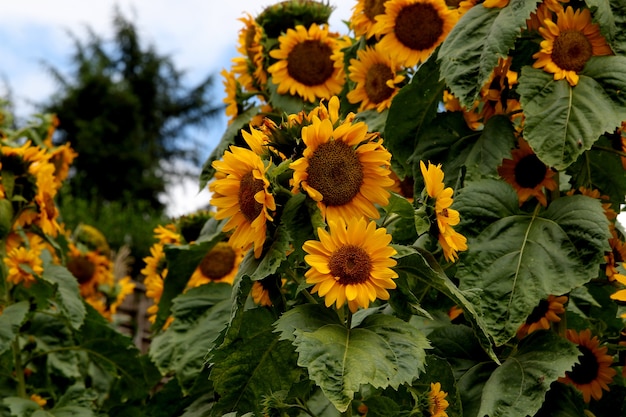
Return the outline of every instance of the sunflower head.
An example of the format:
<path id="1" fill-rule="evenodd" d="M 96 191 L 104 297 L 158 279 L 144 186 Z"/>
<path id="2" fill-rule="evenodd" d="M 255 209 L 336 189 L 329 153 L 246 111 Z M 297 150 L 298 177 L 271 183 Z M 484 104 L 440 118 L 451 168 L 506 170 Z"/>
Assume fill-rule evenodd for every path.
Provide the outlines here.
<path id="1" fill-rule="evenodd" d="M 574 330 L 568 329 L 566 333 L 567 339 L 578 346 L 580 353 L 579 360 L 570 371 L 566 372 L 565 377 L 559 378 L 559 382 L 573 384 L 582 394 L 585 402 L 589 403 L 592 397 L 596 400 L 600 400 L 602 396 L 602 390 L 609 391 L 609 386 L 617 372 L 612 367 L 613 361 L 613 357 L 607 354 L 608 347 L 604 346 L 600 347 L 600 342 L 596 336 L 591 337 L 591 331 L 588 329 L 578 332 Z"/>
<path id="2" fill-rule="evenodd" d="M 312 0 L 287 0 L 267 7 L 257 16 L 256 21 L 263 29 L 269 38 L 276 38 L 289 29 L 301 25 L 308 27 L 313 24 L 326 24 L 334 8 L 325 3 Z"/>
<path id="3" fill-rule="evenodd" d="M 367 221 L 362 217 L 349 217 L 345 222 L 341 217 L 336 221 L 330 221 L 328 232 L 318 227 L 318 241 L 312 240 L 304 242 L 303 249 L 307 254 L 304 261 L 311 267 L 305 274 L 306 282 L 314 285 L 311 291 L 323 297 L 327 308 L 334 304 L 340 309 L 346 302 L 353 313 L 360 307 L 366 308 L 378 298 L 384 300 L 390 299 L 387 290 L 397 287 L 394 281 L 398 274 L 390 268 L 396 265 L 396 261 L 392 258 L 397 252 L 390 246 L 391 238 L 384 228 L 377 228 L 375 221 Z"/>
<path id="4" fill-rule="evenodd" d="M 204 226 L 208 220 L 212 218 L 213 214 L 210 210 L 199 210 L 190 214 L 181 216 L 177 221 L 176 227 L 179 231 L 185 242 L 190 243 L 197 240 Z"/>
<path id="5" fill-rule="evenodd" d="M 611 55 L 612 51 L 601 33 L 598 25 L 593 22 L 589 9 L 579 9 L 575 10 L 569 5 L 566 10 L 557 12 L 556 23 L 549 19 L 544 19 L 539 30 L 544 39 L 541 43 L 541 50 L 533 55 L 536 60 L 533 64 L 533 68 L 542 68 L 549 73 L 553 73 L 555 80 L 566 79 L 571 86 L 577 85 L 579 78 L 579 74 L 592 56 Z"/>
<path id="6" fill-rule="evenodd" d="M 385 10 L 385 4 L 388 0 L 358 0 L 353 9 L 353 13 L 350 20 L 350 25 L 357 37 L 364 36 L 368 38 L 372 37 L 375 33 L 374 29 L 377 16 L 384 14 Z"/>
<path id="7" fill-rule="evenodd" d="M 441 44 L 456 23 L 459 13 L 449 9 L 444 0 L 390 0 L 385 3 L 385 13 L 376 17 L 377 22 L 373 30 L 375 34 L 381 36 L 380 47 L 385 50 L 404 67 L 412 67 L 426 60 L 439 44 Z"/>
<path id="8" fill-rule="evenodd" d="M 553 177 L 556 173 L 543 163 L 533 151 L 525 140 L 519 139 L 519 148 L 512 150 L 512 159 L 504 159 L 501 166 L 498 167 L 498 174 L 506 181 L 513 186 L 517 193 L 519 198 L 519 204 L 521 205 L 533 196 L 544 206 L 548 205 L 544 189 L 552 191 L 557 188 L 557 184 Z"/>
<path id="9" fill-rule="evenodd" d="M 107 239 L 101 231 L 95 227 L 87 224 L 81 223 L 76 228 L 74 231 L 73 238 L 75 242 L 83 245 L 90 250 L 98 251 L 101 255 L 110 256 L 110 248 Z"/>
<path id="10" fill-rule="evenodd" d="M 446 409 L 448 408 L 449 404 L 446 398 L 448 394 L 444 391 L 441 390 L 441 385 L 439 382 L 435 383 L 431 383 L 431 388 L 428 394 L 428 406 L 429 412 L 431 417 L 447 417 Z"/>
<path id="11" fill-rule="evenodd" d="M 568 299 L 568 296 L 557 296 L 551 295 L 546 299 L 542 299 L 527 318 L 524 324 L 517 330 L 517 337 L 521 338 L 539 329 L 548 330 L 550 327 L 550 323 L 559 323 L 562 318 L 558 315 L 566 312 L 564 306 Z"/>

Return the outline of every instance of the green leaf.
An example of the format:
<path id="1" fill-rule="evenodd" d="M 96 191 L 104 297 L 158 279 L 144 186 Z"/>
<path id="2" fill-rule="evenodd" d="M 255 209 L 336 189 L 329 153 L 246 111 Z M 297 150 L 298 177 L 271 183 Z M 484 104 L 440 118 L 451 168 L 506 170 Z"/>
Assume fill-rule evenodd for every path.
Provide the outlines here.
<path id="1" fill-rule="evenodd" d="M 38 410 L 41 410 L 41 407 L 35 402 L 29 399 L 18 397 L 9 397 L 3 399 L 3 403 L 9 407 L 12 416 L 19 417 L 27 417 L 32 416 L 33 413 Z"/>
<path id="2" fill-rule="evenodd" d="M 484 386 L 479 416 L 500 417 L 524 417 L 535 414 L 539 409 L 552 382 L 561 377 L 577 363 L 580 352 L 577 346 L 567 340 L 550 331 L 537 331 L 526 337 L 515 352 L 500 366 L 493 373 Z"/>
<path id="3" fill-rule="evenodd" d="M 358 327 L 350 329 L 333 321 L 312 331 L 296 330 L 294 344 L 298 353 L 298 365 L 308 369 L 310 379 L 320 386 L 326 396 L 341 413 L 347 410 L 355 394 L 363 384 L 369 384 L 377 388 L 391 387 L 397 389 L 400 384 L 412 382 L 424 369 L 425 349 L 429 348 L 429 343 L 420 331 L 408 323 L 389 315 L 376 314 L 366 317 Z"/>
<path id="4" fill-rule="evenodd" d="M 185 407 L 185 412 L 180 417 L 210 417 L 214 402 L 214 393 L 210 393 L 204 395 L 200 397 L 186 408 Z"/>
<path id="5" fill-rule="evenodd" d="M 183 245 L 166 245 L 164 249 L 168 266 L 168 274 L 163 285 L 163 292 L 159 301 L 159 306 L 157 316 L 153 328 L 157 329 L 161 329 L 167 318 L 170 314 L 170 310 L 173 298 L 182 293 L 194 271 L 209 251 L 219 242 L 223 240 L 223 236 L 220 231 L 216 231 L 215 233 L 209 236 L 203 236 L 203 239 L 193 244 Z"/>
<path id="6" fill-rule="evenodd" d="M 313 229 L 306 201 L 306 195 L 303 193 L 298 193 L 289 198 L 285 204 L 283 211 L 280 217 L 281 227 L 285 227 L 289 234 L 289 238 L 294 250 L 302 260 L 304 256 L 304 252 L 302 246 L 306 240 L 309 240 L 313 234 Z"/>
<path id="7" fill-rule="evenodd" d="M 512 214 L 497 220 L 487 226 L 476 237 L 468 236 L 468 248 L 457 273 L 462 289 L 482 288 L 482 292 L 477 302 L 476 308 L 498 346 L 506 343 L 541 300 L 552 294 L 557 295 L 564 294 L 596 277 L 599 265 L 604 262 L 604 251 L 608 250 L 609 229 L 607 219 L 598 200 L 580 195 L 561 197 L 552 202 L 546 211 L 540 214 Z M 478 221 L 482 213 L 493 213 L 491 202 L 502 197 L 497 194 L 499 188 L 470 184 L 457 198 L 456 203 L 462 219 L 467 222 Z M 510 202 L 505 202 L 498 207 L 511 207 L 516 196 L 509 195 Z"/>
<path id="8" fill-rule="evenodd" d="M 219 283 L 209 283 L 189 290 L 174 299 L 172 310 L 174 321 L 165 331 L 155 336 L 151 342 L 149 354 L 154 363 L 164 375 L 173 371 L 183 391 L 186 395 L 193 384 L 202 370 L 207 352 L 213 347 L 215 340 L 228 322 L 231 304 L 230 297 L 232 288 L 229 284 Z"/>
<path id="9" fill-rule="evenodd" d="M 74 329 L 79 329 L 82 324 L 86 314 L 83 299 L 80 295 L 78 281 L 67 268 L 59 265 L 49 264 L 45 266 L 42 279 L 57 286 L 57 291 L 59 307 L 62 314 L 67 318 Z"/>
<path id="10" fill-rule="evenodd" d="M 392 163 L 399 164 L 397 174 L 402 177 L 412 172 L 409 159 L 413 151 L 413 144 L 416 138 L 420 138 L 422 129 L 436 116 L 438 107 L 443 95 L 444 84 L 439 81 L 439 71 L 435 60 L 431 58 L 421 65 L 409 84 L 403 87 L 393 99 L 389 111 L 384 133 L 385 145 L 393 155 Z"/>
<path id="11" fill-rule="evenodd" d="M 296 340 L 296 331 L 307 332 L 312 332 L 325 325 L 330 324 L 342 324 L 336 312 L 319 304 L 304 304 L 295 307 L 282 314 L 280 318 L 276 321 L 275 326 L 276 331 L 280 333 L 280 340 L 288 340 L 292 342 Z"/>
<path id="12" fill-rule="evenodd" d="M 441 45 L 438 55 L 438 59 L 441 65 L 441 78 L 445 80 L 452 92 L 466 108 L 470 108 L 478 97 L 481 88 L 487 81 L 498 62 L 498 58 L 505 58 L 511 49 L 530 15 L 536 8 L 537 0 L 511 0 L 507 6 L 500 8 L 473 7 L 465 13 L 457 23 Z"/>
<path id="13" fill-rule="evenodd" d="M 0 315 L 0 355 L 6 351 L 11 347 L 11 343 L 15 340 L 15 337 L 24 321 L 29 310 L 29 303 L 26 301 L 21 301 L 5 308 Z"/>
<path id="14" fill-rule="evenodd" d="M 492 346 L 492 340 L 489 334 L 489 329 L 478 313 L 473 302 L 468 299 L 468 295 L 462 291 L 452 282 L 430 254 L 407 246 L 396 258 L 397 264 L 394 270 L 401 274 L 410 274 L 412 275 L 446 295 L 456 303 L 459 307 L 463 309 L 465 316 L 472 324 L 483 348 L 496 363 L 498 359 L 493 351 Z"/>
<path id="15" fill-rule="evenodd" d="M 626 57 L 594 57 L 590 59 L 580 77 L 578 84 L 573 88 L 565 79 L 555 81 L 552 75 L 541 70 L 528 67 L 523 67 L 518 89 L 525 116 L 524 136 L 537 155 L 546 165 L 562 170 L 572 164 L 584 151 L 589 149 L 603 133 L 613 131 L 626 117 L 625 98 L 623 93 L 626 89 Z"/>
<path id="16" fill-rule="evenodd" d="M 598 24 L 601 33 L 605 38 L 609 44 L 612 44 L 616 34 L 617 30 L 615 22 L 615 18 L 610 6 L 610 3 L 604 0 L 585 0 L 593 18 L 594 23 Z"/>
<path id="17" fill-rule="evenodd" d="M 512 123 L 507 116 L 501 115 L 496 115 L 489 118 L 479 138 L 471 147 L 466 155 L 464 164 L 467 170 L 466 177 L 466 181 L 470 181 L 490 176 L 497 176 L 497 168 L 502 162 L 503 158 L 510 158 L 511 150 L 516 145 L 516 133 Z"/>
<path id="18" fill-rule="evenodd" d="M 534 417 L 579 417 L 584 415 L 585 405 L 579 391 L 570 384 L 553 383 L 549 391 L 547 392 L 545 400 L 540 409 Z"/>
<path id="19" fill-rule="evenodd" d="M 617 55 L 624 55 L 626 52 L 626 5 L 620 0 L 608 0 L 612 10 L 612 16 L 614 20 L 616 28 L 615 33 L 615 38 L 610 43 L 613 50 Z M 600 29 L 604 32 L 603 25 Z"/>
<path id="20" fill-rule="evenodd" d="M 231 340 L 212 350 L 209 360 L 211 364 L 210 378 L 214 385 L 215 391 L 219 398 L 213 409 L 213 415 L 231 411 L 260 413 L 262 396 L 281 390 L 288 390 L 299 378 L 301 371 L 295 365 L 295 353 L 290 342 L 279 340 L 278 335 L 272 332 L 273 317 L 269 310 L 262 308 L 255 308 L 243 312 L 241 326 L 236 338 L 231 335 Z"/>

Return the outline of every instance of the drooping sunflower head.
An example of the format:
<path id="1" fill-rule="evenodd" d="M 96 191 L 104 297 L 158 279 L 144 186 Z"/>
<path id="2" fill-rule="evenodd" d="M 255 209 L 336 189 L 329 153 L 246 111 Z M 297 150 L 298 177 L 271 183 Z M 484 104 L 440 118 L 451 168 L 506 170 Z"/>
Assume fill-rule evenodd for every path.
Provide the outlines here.
<path id="1" fill-rule="evenodd" d="M 350 59 L 349 75 L 349 79 L 356 83 L 356 86 L 348 93 L 347 97 L 350 103 L 360 103 L 359 111 L 371 109 L 376 109 L 379 113 L 390 107 L 392 99 L 398 92 L 405 77 L 401 73 L 401 67 L 393 60 L 377 45 L 373 48 L 368 46 L 363 50 L 357 51 L 357 59 Z"/>
<path id="2" fill-rule="evenodd" d="M 438 45 L 442 43 L 458 20 L 458 13 L 449 9 L 444 0 L 390 0 L 385 3 L 385 13 L 376 17 L 377 22 L 374 29 L 375 33 L 381 36 L 380 47 L 385 50 L 400 64 L 406 67 L 412 67 L 426 60 Z"/>
<path id="3" fill-rule="evenodd" d="M 81 222 L 75 229 L 72 237 L 75 242 L 84 245 L 90 250 L 97 251 L 102 255 L 109 256 L 111 251 L 107 240 L 103 233 L 96 227 Z"/>
<path id="4" fill-rule="evenodd" d="M 364 36 L 368 38 L 372 37 L 375 33 L 374 29 L 376 22 L 376 17 L 385 13 L 385 3 L 389 0 L 358 0 L 356 5 L 353 8 L 353 12 L 350 21 L 350 25 L 356 37 Z"/>
<path id="5" fill-rule="evenodd" d="M 580 9 L 574 10 L 570 5 L 564 10 L 557 13 L 556 23 L 549 19 L 545 19 L 539 30 L 544 39 L 541 43 L 541 50 L 533 55 L 536 60 L 533 64 L 533 68 L 543 68 L 546 72 L 554 74 L 554 80 L 566 79 L 571 86 L 577 85 L 579 78 L 579 74 L 592 56 L 612 55 L 612 51 L 601 32 L 598 25 L 593 22 L 589 9 Z"/>
<path id="6" fill-rule="evenodd" d="M 262 306 L 273 306 L 273 299 L 278 295 L 279 295 L 281 287 L 283 286 L 286 280 L 273 275 L 254 282 L 251 291 L 251 296 L 255 304 Z"/>
<path id="7" fill-rule="evenodd" d="M 210 203 L 218 209 L 215 215 L 216 220 L 229 219 L 223 228 L 224 233 L 233 230 L 228 242 L 233 246 L 247 250 L 254 246 L 255 257 L 260 257 L 266 237 L 266 220 L 272 220 L 270 213 L 276 209 L 274 197 L 269 191 L 269 181 L 265 175 L 268 168 L 257 154 L 248 149 L 232 146 L 224 153 L 223 160 L 213 162 L 213 166 L 217 172 L 216 178 L 208 187 L 213 194 Z"/>
<path id="8" fill-rule="evenodd" d="M 324 218 L 330 220 L 341 217 L 345 218 L 365 216 L 369 218 L 379 218 L 379 213 L 375 204 L 386 206 L 390 195 L 387 189 L 394 185 L 390 175 L 390 161 L 391 155 L 377 138 L 367 132 L 367 125 L 362 122 L 353 123 L 345 122 L 334 128 L 330 119 L 321 120 L 314 116 L 312 124 L 302 129 L 302 139 L 306 146 L 302 157 L 289 165 L 293 170 L 293 192 L 298 192 L 301 188 L 316 202 Z"/>
<path id="9" fill-rule="evenodd" d="M 204 256 L 190 278 L 187 287 L 192 288 L 211 282 L 220 282 L 232 284 L 239 268 L 241 262 L 245 253 L 241 249 L 226 242 L 219 242 Z"/>
<path id="10" fill-rule="evenodd" d="M 504 159 L 502 165 L 498 167 L 498 174 L 506 181 L 513 186 L 518 195 L 520 206 L 529 199 L 534 196 L 543 206 L 547 206 L 547 200 L 544 192 L 544 188 L 552 191 L 556 189 L 557 183 L 553 178 L 555 173 L 538 158 L 525 140 L 519 139 L 519 148 L 512 150 L 512 159 Z"/>
<path id="11" fill-rule="evenodd" d="M 276 38 L 289 29 L 301 25 L 308 27 L 314 24 L 320 25 L 328 23 L 328 20 L 334 8 L 327 3 L 311 0 L 287 0 L 267 7 L 257 16 L 256 21 L 269 38 Z"/>
<path id="12" fill-rule="evenodd" d="M 392 258 L 397 252 L 390 246 L 391 238 L 384 228 L 377 228 L 374 221 L 367 221 L 361 217 L 348 217 L 346 222 L 341 217 L 336 221 L 330 221 L 328 232 L 318 227 L 318 239 L 304 242 L 303 249 L 306 253 L 305 262 L 311 267 L 305 274 L 306 282 L 314 285 L 311 291 L 323 297 L 328 308 L 334 303 L 338 309 L 347 303 L 350 310 L 354 312 L 360 307 L 367 308 L 369 304 L 377 299 L 386 300 L 390 298 L 387 290 L 397 287 L 394 281 L 398 274 L 390 268 L 396 265 L 396 261 Z"/>
<path id="13" fill-rule="evenodd" d="M 270 56 L 278 60 L 267 69 L 272 77 L 272 82 L 277 85 L 277 93 L 297 95 L 310 103 L 322 98 L 328 99 L 335 95 L 340 93 L 345 82 L 343 67 L 343 54 L 340 49 L 340 44 L 335 36 L 329 33 L 327 26 L 320 26 L 313 24 L 308 28 L 300 24 L 293 29 L 288 29 L 286 33 L 278 38 L 280 48 L 270 51 Z"/>
<path id="14" fill-rule="evenodd" d="M 209 219 L 210 220 L 213 216 L 213 212 L 206 210 L 198 210 L 194 212 L 180 217 L 176 223 L 175 230 L 179 230 L 182 237 L 186 243 L 192 243 L 198 239 L 203 228 Z"/>
<path id="15" fill-rule="evenodd" d="M 596 400 L 602 399 L 602 390 L 609 391 L 608 385 L 612 382 L 613 378 L 617 372 L 612 367 L 613 361 L 613 357 L 607 354 L 608 347 L 604 346 L 601 347 L 597 336 L 591 337 L 591 331 L 588 329 L 578 332 L 574 330 L 568 329 L 566 333 L 567 339 L 577 345 L 581 353 L 578 363 L 574 365 L 571 371 L 566 372 L 565 377 L 559 378 L 559 382 L 571 384 L 581 391 L 585 402 L 589 403 L 592 397 Z"/>
<path id="16" fill-rule="evenodd" d="M 550 327 L 550 323 L 559 323 L 562 318 L 558 315 L 566 312 L 564 306 L 568 299 L 568 296 L 557 296 L 551 295 L 546 299 L 542 299 L 527 318 L 525 322 L 517 331 L 517 337 L 521 338 L 537 330 L 543 329 L 547 331 Z"/>

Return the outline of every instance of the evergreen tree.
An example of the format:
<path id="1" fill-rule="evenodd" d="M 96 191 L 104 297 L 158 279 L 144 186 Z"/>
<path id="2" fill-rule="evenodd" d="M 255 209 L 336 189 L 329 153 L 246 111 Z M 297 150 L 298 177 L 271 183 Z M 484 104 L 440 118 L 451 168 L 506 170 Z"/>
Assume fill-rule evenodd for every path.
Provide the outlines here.
<path id="1" fill-rule="evenodd" d="M 60 122 L 55 139 L 57 143 L 69 142 L 79 155 L 74 163 L 75 171 L 69 181 L 72 195 L 100 204 L 109 201 L 121 202 L 132 206 L 136 200 L 142 200 L 157 211 L 162 211 L 163 206 L 158 198 L 172 174 L 185 175 L 181 171 L 167 172 L 179 158 L 199 165 L 197 146 L 186 133 L 189 127 L 204 127 L 221 111 L 221 106 L 214 105 L 209 94 L 214 81 L 211 74 L 191 89 L 183 85 L 183 72 L 177 69 L 169 56 L 159 54 L 152 45 L 144 46 L 133 23 L 116 9 L 113 18 L 114 36 L 112 42 L 105 41 L 88 28 L 89 38 L 83 42 L 73 34 L 75 49 L 72 58 L 73 70 L 67 77 L 54 67 L 49 68 L 61 87 L 41 110 L 57 114 Z"/>

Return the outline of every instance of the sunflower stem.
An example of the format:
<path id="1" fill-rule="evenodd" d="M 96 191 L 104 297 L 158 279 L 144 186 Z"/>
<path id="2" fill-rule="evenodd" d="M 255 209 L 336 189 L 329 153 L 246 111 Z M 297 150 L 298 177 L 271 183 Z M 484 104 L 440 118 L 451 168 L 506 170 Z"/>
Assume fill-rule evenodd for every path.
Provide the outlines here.
<path id="1" fill-rule="evenodd" d="M 601 146 L 597 145 L 593 145 L 591 149 L 596 150 L 601 150 L 616 154 L 622 157 L 626 158 L 626 152 L 620 151 L 617 150 L 609 147 Z"/>

